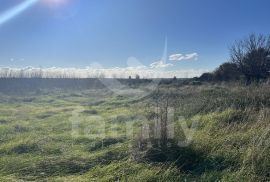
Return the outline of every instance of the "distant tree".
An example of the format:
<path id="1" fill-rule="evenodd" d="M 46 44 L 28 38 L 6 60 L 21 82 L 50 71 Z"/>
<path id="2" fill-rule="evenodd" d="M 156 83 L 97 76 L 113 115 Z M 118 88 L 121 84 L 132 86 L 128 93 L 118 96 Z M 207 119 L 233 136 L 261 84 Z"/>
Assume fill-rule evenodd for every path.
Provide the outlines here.
<path id="1" fill-rule="evenodd" d="M 140 78 L 141 77 L 137 74 L 135 78 L 137 79 L 135 80 L 139 80 Z"/>
<path id="2" fill-rule="evenodd" d="M 113 73 L 115 74 L 112 74 L 112 78 L 115 79 L 117 78 L 117 74 Z"/>
<path id="3" fill-rule="evenodd" d="M 239 80 L 242 74 L 239 70 L 236 63 L 226 62 L 219 66 L 214 72 L 214 79 L 220 81 L 226 81 L 235 80 Z"/>
<path id="4" fill-rule="evenodd" d="M 247 37 L 247 38 L 240 41 L 236 41 L 234 45 L 232 46 L 231 51 L 231 58 L 232 62 L 236 64 L 239 69 L 245 76 L 248 82 L 252 80 L 258 80 L 267 78 L 269 76 L 270 66 L 270 36 L 258 35 L 252 34 Z"/>
<path id="5" fill-rule="evenodd" d="M 105 74 L 103 73 L 99 73 L 99 75 L 97 77 L 100 79 L 104 79 L 105 78 Z"/>

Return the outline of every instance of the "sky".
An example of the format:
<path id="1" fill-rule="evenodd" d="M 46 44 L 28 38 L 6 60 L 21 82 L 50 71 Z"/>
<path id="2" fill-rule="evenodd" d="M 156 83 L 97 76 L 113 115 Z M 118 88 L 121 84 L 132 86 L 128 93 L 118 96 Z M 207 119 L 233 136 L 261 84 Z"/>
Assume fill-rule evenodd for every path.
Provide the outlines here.
<path id="1" fill-rule="evenodd" d="M 251 33 L 257 33 L 268 34 L 270 29 L 269 16 L 270 0 L 264 0 L 1 0 L 0 11 L 0 67 L 9 67 L 18 68 L 28 66 L 46 68 L 56 67 L 63 68 L 84 68 L 96 66 L 100 68 L 111 69 L 132 67 L 152 69 L 181 70 L 201 70 L 197 73 L 208 70 L 212 70 L 222 63 L 229 60 L 229 48 L 235 41 L 244 37 Z"/>

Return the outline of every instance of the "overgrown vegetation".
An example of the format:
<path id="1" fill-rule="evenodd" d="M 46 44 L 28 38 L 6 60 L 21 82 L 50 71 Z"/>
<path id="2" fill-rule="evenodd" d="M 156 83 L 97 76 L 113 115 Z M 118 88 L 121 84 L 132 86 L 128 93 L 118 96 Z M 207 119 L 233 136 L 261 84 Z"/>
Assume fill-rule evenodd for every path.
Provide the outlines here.
<path id="1" fill-rule="evenodd" d="M 269 159 L 270 149 L 269 140 L 270 98 L 269 85 L 265 84 L 243 86 L 235 84 L 212 85 L 207 83 L 200 85 L 187 85 L 161 84 L 156 92 L 139 101 L 118 96 L 104 89 L 75 92 L 65 90 L 41 90 L 37 93 L 11 95 L 7 94 L 1 94 L 0 114 L 0 181 L 7 181 L 164 181 L 270 181 L 269 171 L 270 163 Z M 157 118 L 163 123 L 169 121 L 174 124 L 174 138 L 170 137 L 170 128 L 168 124 L 162 125 L 163 134 L 161 138 L 153 137 L 152 129 Z M 148 126 L 148 137 L 142 137 L 141 132 L 144 126 Z M 96 135 L 101 131 L 99 126 L 105 126 L 105 135 Z M 74 131 L 74 114 L 79 122 Z M 168 119 L 170 114 L 170 109 L 174 109 L 172 119 Z M 24 102 L 30 98 L 31 102 Z M 132 133 L 129 126 L 133 126 Z M 195 120 L 197 125 L 192 126 Z M 192 127 L 194 132 L 189 132 Z"/>

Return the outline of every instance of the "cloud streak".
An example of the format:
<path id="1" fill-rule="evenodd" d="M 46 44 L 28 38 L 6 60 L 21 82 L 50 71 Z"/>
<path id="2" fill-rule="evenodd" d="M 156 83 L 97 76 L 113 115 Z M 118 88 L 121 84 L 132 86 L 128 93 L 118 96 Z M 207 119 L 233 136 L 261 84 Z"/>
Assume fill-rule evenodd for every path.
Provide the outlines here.
<path id="1" fill-rule="evenodd" d="M 198 53 L 191 53 L 189 54 L 173 54 L 169 56 L 169 60 L 172 61 L 186 61 L 184 60 L 189 61 L 194 60 L 198 60 L 198 55 L 199 57 Z"/>
<path id="2" fill-rule="evenodd" d="M 162 68 L 166 68 L 171 67 L 174 65 L 170 63 L 164 63 L 161 59 L 161 61 L 154 62 L 150 64 L 150 68 L 155 69 Z"/>

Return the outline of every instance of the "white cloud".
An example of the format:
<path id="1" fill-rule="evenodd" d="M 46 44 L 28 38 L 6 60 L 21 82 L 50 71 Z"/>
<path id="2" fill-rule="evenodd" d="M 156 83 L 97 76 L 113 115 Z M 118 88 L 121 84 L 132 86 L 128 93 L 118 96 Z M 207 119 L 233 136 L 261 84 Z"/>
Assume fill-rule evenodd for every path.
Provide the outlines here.
<path id="1" fill-rule="evenodd" d="M 174 54 L 169 56 L 169 60 L 172 61 L 176 61 L 191 60 L 198 60 L 198 55 L 199 57 L 198 53 L 191 53 L 189 54 Z"/>
<path id="2" fill-rule="evenodd" d="M 186 54 L 186 60 L 198 60 L 198 55 L 199 57 L 198 53 L 192 53 L 190 54 Z"/>
<path id="3" fill-rule="evenodd" d="M 173 64 L 169 63 L 164 63 L 161 59 L 161 61 L 154 62 L 150 64 L 150 68 L 154 69 L 159 68 L 165 68 L 173 66 Z"/>

